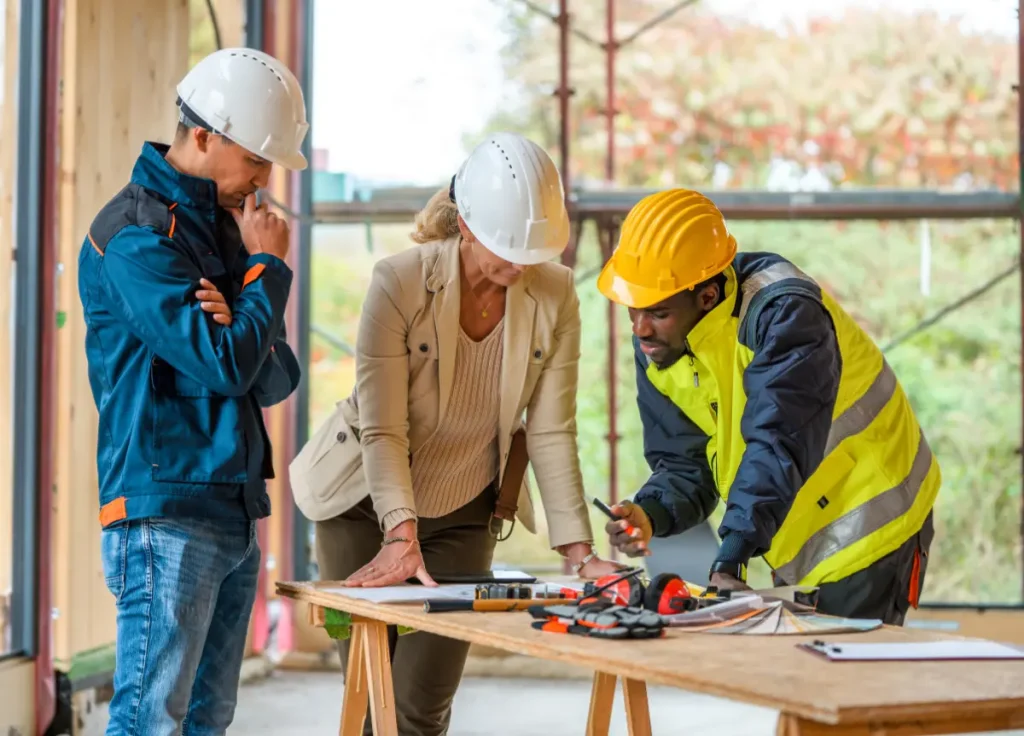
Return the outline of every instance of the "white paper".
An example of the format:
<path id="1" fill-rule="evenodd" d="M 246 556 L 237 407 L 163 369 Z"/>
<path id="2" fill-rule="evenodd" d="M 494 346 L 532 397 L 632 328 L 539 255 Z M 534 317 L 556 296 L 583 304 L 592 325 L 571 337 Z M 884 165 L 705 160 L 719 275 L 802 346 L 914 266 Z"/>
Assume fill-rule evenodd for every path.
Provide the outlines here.
<path id="1" fill-rule="evenodd" d="M 830 660 L 837 661 L 890 661 L 970 659 L 1024 659 L 1024 649 L 988 640 L 949 640 L 951 641 L 875 643 L 828 643 L 818 646 L 808 644 L 803 646 L 826 655 Z"/>
<path id="2" fill-rule="evenodd" d="M 662 616 L 668 626 L 694 626 L 730 620 L 747 611 L 763 609 L 767 607 L 763 599 L 756 595 L 746 595 L 729 600 L 717 603 L 692 611 L 666 615 Z"/>
<path id="3" fill-rule="evenodd" d="M 433 587 L 418 585 L 408 585 L 377 587 L 347 587 L 341 586 L 320 588 L 321 591 L 375 603 L 421 603 L 427 600 L 473 600 L 475 595 L 475 584 L 446 584 Z"/>

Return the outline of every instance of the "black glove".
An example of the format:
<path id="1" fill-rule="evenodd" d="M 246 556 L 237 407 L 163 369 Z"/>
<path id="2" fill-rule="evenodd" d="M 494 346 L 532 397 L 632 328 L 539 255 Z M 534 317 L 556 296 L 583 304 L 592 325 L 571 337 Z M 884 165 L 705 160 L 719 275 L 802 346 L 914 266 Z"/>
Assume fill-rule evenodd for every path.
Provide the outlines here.
<path id="1" fill-rule="evenodd" d="M 660 614 L 634 606 L 620 606 L 605 600 L 579 605 L 534 606 L 527 610 L 536 620 L 532 625 L 535 629 L 557 633 L 567 633 L 598 638 L 623 639 L 640 639 L 661 637 L 664 632 L 664 622 Z"/>

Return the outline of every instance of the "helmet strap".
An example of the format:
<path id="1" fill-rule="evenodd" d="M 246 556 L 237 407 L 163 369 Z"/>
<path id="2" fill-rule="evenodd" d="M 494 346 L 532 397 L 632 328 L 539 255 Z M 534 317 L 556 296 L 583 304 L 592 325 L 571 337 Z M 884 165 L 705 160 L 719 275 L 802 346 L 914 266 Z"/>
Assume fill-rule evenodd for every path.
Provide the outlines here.
<path id="1" fill-rule="evenodd" d="M 184 122 L 189 122 L 193 125 L 214 134 L 218 134 L 218 132 L 190 108 L 179 96 L 176 101 L 176 105 L 180 108 L 180 118 Z"/>

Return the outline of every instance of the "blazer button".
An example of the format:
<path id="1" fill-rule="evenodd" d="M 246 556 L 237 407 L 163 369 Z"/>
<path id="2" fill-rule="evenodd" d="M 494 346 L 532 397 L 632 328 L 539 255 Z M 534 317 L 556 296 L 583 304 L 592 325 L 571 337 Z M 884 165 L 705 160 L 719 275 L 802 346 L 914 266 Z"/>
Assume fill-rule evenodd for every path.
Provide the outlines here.
<path id="1" fill-rule="evenodd" d="M 537 359 L 541 359 L 542 354 L 541 350 L 537 349 L 534 353 L 534 357 Z"/>
<path id="2" fill-rule="evenodd" d="M 337 442 L 341 443 L 345 442 L 347 438 L 347 434 L 343 431 L 339 431 L 336 436 Z"/>
<path id="3" fill-rule="evenodd" d="M 424 353 L 428 352 L 428 345 L 425 343 L 421 344 L 420 343 L 419 350 Z"/>

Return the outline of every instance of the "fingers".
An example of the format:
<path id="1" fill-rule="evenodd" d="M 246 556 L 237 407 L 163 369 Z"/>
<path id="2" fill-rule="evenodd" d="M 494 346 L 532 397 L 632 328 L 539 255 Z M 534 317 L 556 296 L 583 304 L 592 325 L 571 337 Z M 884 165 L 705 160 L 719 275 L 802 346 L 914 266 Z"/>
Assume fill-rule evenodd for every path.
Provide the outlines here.
<path id="1" fill-rule="evenodd" d="M 608 522 L 605 527 L 612 545 L 619 550 L 631 557 L 646 556 L 650 554 L 646 544 L 643 540 L 641 530 L 624 520 Z"/>
<path id="2" fill-rule="evenodd" d="M 372 577 L 361 582 L 361 587 L 382 587 L 402 584 L 406 580 L 410 577 L 407 564 L 403 561 L 385 571 L 380 571 Z"/>
<path id="3" fill-rule="evenodd" d="M 244 209 L 246 213 L 254 213 L 261 209 L 257 201 L 256 193 L 251 193 L 246 196 L 244 203 Z M 266 211 L 264 207 L 262 211 Z"/>
<path id="4" fill-rule="evenodd" d="M 197 299 L 204 303 L 212 303 L 227 304 L 222 294 L 218 291 L 211 291 L 207 289 L 203 289 L 196 292 Z"/>
<path id="5" fill-rule="evenodd" d="M 421 563 L 415 572 L 415 577 L 424 585 L 430 587 L 437 587 L 437 584 L 427 572 L 425 566 Z"/>
<path id="6" fill-rule="evenodd" d="M 231 316 L 231 311 L 227 304 L 222 301 L 224 300 L 207 300 L 201 302 L 200 306 L 205 311 L 217 315 L 222 315 Z"/>
<path id="7" fill-rule="evenodd" d="M 345 583 L 349 585 L 358 586 L 362 580 L 372 576 L 377 558 L 375 558 L 365 564 L 345 579 Z"/>

